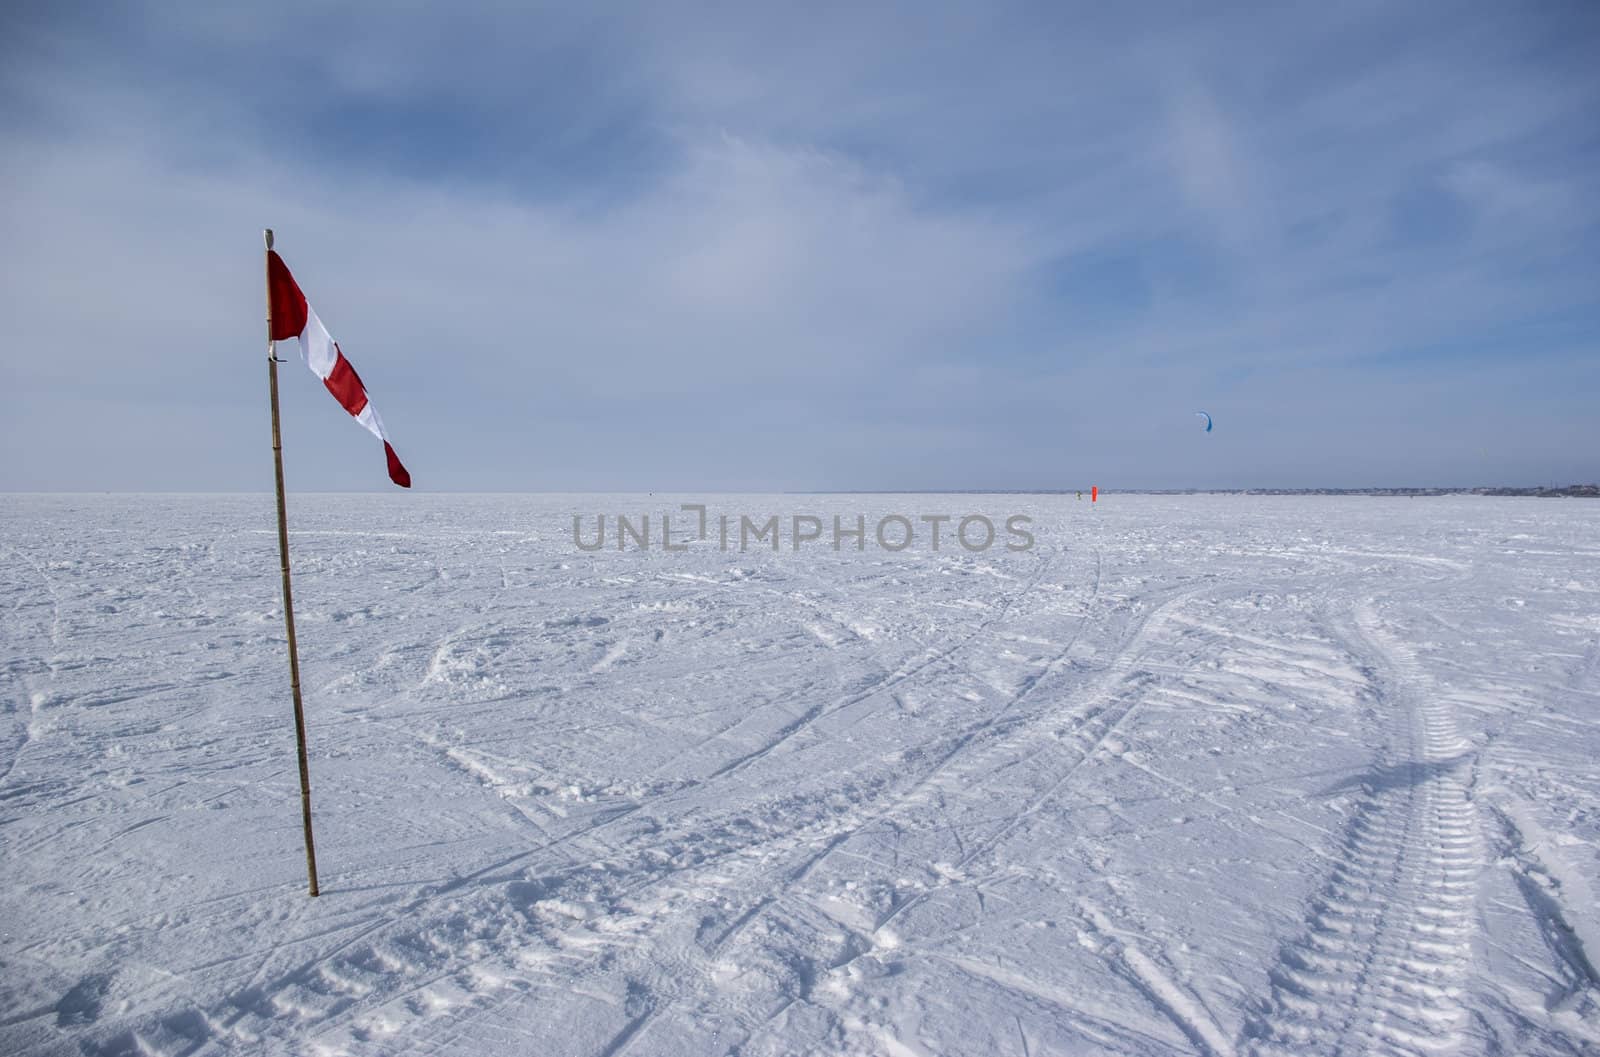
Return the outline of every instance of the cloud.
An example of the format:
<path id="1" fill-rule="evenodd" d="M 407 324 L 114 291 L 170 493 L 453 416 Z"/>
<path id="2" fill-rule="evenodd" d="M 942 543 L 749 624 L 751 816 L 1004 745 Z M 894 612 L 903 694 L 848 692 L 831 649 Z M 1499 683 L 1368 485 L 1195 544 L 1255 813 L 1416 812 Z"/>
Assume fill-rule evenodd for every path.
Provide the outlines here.
<path id="1" fill-rule="evenodd" d="M 864 385 L 968 335 L 1009 303 L 1029 259 L 1023 234 L 990 220 L 918 210 L 897 185 L 839 157 L 718 136 L 681 146 L 681 162 L 668 178 L 596 217 L 577 207 L 393 181 L 322 182 L 292 157 L 252 156 L 195 171 L 173 166 L 169 144 L 116 142 L 45 149 L 15 188 L 8 241 L 22 268 L 6 289 L 16 349 L 52 349 L 65 354 L 16 356 L 11 399 L 65 408 L 86 390 L 100 393 L 100 421 L 129 424 L 162 405 L 226 396 L 233 412 L 212 423 L 230 456 L 240 459 L 259 432 L 253 404 L 261 327 L 258 227 L 269 220 L 309 296 L 363 370 L 397 437 L 424 469 L 437 443 L 474 458 L 471 436 L 490 435 L 496 472 L 515 477 L 526 467 L 550 482 L 552 453 L 597 437 L 616 462 L 680 429 L 748 428 L 778 392 L 815 401 L 776 426 L 791 433 Z M 232 471 L 222 464 L 193 479 L 193 438 L 132 431 L 131 444 L 153 446 L 123 468 L 130 475 L 226 487 Z M 330 452 L 350 452 L 327 481 L 360 483 L 364 447 L 330 431 L 319 395 L 292 422 Z M 27 416 L 42 440 L 83 426 L 70 414 L 51 426 Z M 109 462 L 99 458 L 84 468 L 102 474 Z"/>
<path id="2" fill-rule="evenodd" d="M 419 484 L 451 488 L 822 488 L 1051 485 L 1086 474 L 1130 484 L 1350 483 L 1357 466 L 1413 479 L 1600 474 L 1572 441 L 1600 439 L 1571 394 L 1593 385 L 1600 209 L 1588 187 L 1600 147 L 1582 132 L 1600 91 L 1576 44 L 1579 29 L 1551 16 L 1497 14 L 1448 26 L 1382 9 L 1309 9 L 1147 25 L 1109 13 L 1091 22 L 1018 9 L 976 16 L 954 6 L 671 18 L 653 7 L 582 15 L 560 9 L 291 6 L 263 10 L 156 4 L 126 16 L 31 10 L 16 17 L 5 67 L 0 235 L 8 249 L 0 441 L 28 456 L 0 470 L 0 488 L 262 488 L 259 227 L 274 225 L 289 263 L 368 381 Z M 378 488 L 361 438 L 310 385 L 287 391 L 292 478 L 306 488 Z M 1490 463 L 1471 456 L 1459 406 L 1492 407 L 1516 451 Z M 1201 453 L 1171 429 L 1202 402 L 1230 438 Z M 1352 401 L 1373 410 L 1356 436 L 1329 427 Z M 296 464 L 295 440 L 327 457 Z M 1432 437 L 1444 454 L 1403 456 Z"/>
<path id="3" fill-rule="evenodd" d="M 1260 248 L 1271 221 L 1262 211 L 1271 202 L 1261 194 L 1247 162 L 1243 159 L 1236 132 L 1216 103 L 1202 88 L 1192 87 L 1183 91 L 1173 103 L 1172 126 L 1172 155 L 1180 186 L 1190 206 L 1200 211 L 1215 228 L 1222 242 L 1239 249 Z"/>

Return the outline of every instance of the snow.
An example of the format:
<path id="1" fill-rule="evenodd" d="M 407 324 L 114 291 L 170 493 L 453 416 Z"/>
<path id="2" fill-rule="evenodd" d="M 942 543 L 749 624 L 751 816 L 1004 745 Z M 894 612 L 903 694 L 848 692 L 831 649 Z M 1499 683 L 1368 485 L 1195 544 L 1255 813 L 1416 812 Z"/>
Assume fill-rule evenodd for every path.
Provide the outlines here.
<path id="1" fill-rule="evenodd" d="M 930 496 L 291 496 L 292 543 L 323 894 L 307 899 L 270 496 L 15 496 L 0 498 L 0 878 L 0 1052 L 11 1054 L 897 1055 L 1583 1053 L 1600 1046 L 1600 502 L 1498 498 Z M 805 547 L 722 552 L 713 538 L 682 550 L 579 551 L 571 516 L 669 514 L 699 500 L 715 514 L 987 514 L 1032 516 L 1032 551 Z"/>

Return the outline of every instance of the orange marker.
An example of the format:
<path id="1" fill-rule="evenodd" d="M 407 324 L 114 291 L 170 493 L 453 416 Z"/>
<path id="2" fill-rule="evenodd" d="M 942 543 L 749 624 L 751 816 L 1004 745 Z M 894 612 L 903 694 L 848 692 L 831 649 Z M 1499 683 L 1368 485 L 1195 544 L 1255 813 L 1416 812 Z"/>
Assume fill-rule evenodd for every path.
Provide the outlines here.
<path id="1" fill-rule="evenodd" d="M 1091 493 L 1091 503 L 1097 502 L 1098 492 L 1098 485 L 1092 486 Z"/>

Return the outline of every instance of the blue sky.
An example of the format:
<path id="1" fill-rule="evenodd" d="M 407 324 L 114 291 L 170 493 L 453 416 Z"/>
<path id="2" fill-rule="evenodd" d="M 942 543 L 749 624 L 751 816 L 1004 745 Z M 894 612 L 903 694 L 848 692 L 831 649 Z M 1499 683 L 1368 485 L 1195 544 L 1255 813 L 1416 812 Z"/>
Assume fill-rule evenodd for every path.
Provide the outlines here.
<path id="1" fill-rule="evenodd" d="M 363 377 L 419 487 L 438 491 L 1315 486 L 1574 482 L 1600 479 L 1600 11 L 1596 4 L 936 5 L 773 6 L 308 4 L 287 0 L 248 11 L 207 4 L 7 5 L 0 19 L 0 238 L 4 243 L 0 490 L 269 490 L 259 228 L 271 225 L 300 283 Z M 296 361 L 285 377 L 286 464 L 292 489 L 386 489 L 381 453 Z"/>

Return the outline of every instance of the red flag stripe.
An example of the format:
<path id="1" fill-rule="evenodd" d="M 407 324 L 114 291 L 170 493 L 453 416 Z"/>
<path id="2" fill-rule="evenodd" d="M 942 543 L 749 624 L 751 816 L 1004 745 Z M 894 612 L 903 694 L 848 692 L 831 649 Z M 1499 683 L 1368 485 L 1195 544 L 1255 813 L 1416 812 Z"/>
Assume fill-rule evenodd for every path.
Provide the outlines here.
<path id="1" fill-rule="evenodd" d="M 336 358 L 334 367 L 329 377 L 324 380 L 324 385 L 351 416 L 359 416 L 368 404 L 368 398 L 360 378 L 335 344 Z"/>
<path id="2" fill-rule="evenodd" d="M 305 328 L 308 315 L 308 303 L 286 265 L 277 252 L 268 250 L 268 280 L 271 317 L 270 340 L 283 340 L 299 336 Z"/>
<path id="3" fill-rule="evenodd" d="M 385 440 L 384 447 L 386 455 L 388 474 L 392 482 L 400 487 L 411 488 L 411 479 L 409 473 L 400 461 L 391 444 Z"/>

